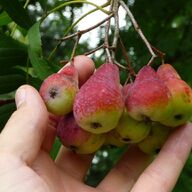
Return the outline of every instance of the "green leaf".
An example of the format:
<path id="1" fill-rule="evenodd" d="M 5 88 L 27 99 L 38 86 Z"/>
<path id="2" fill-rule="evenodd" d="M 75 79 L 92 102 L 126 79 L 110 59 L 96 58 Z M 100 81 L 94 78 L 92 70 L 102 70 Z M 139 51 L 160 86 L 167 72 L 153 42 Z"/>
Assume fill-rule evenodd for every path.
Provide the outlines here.
<path id="1" fill-rule="evenodd" d="M 0 66 L 1 72 L 5 70 L 10 67 L 17 66 L 15 65 L 20 65 L 24 66 L 26 65 L 27 57 L 27 48 L 25 44 L 18 42 L 20 41 L 15 40 L 10 37 L 9 37 L 4 34 L 0 33 Z"/>
<path id="2" fill-rule="evenodd" d="M 10 74 L 12 75 L 8 75 L 0 76 L 0 94 L 8 93 L 15 90 L 21 85 L 26 83 L 26 77 L 21 75 L 15 74 Z"/>
<path id="3" fill-rule="evenodd" d="M 5 11 L 1 13 L 0 16 L 0 26 L 6 25 L 10 23 L 12 20 L 6 12 Z"/>
<path id="4" fill-rule="evenodd" d="M 18 0 L 0 0 L 0 6 L 1 4 L 3 8 L 8 14 L 12 19 L 14 21 L 20 26 L 26 29 L 29 29 L 32 25 L 33 23 L 27 12 L 22 6 L 19 2 Z"/>
<path id="5" fill-rule="evenodd" d="M 59 139 L 59 138 L 56 137 L 56 138 L 51 151 L 50 154 L 51 157 L 54 161 L 56 157 L 62 144 L 61 143 Z"/>
<path id="6" fill-rule="evenodd" d="M 6 104 L 2 106 L 0 106 L 0 131 L 2 130 L 8 120 L 11 115 L 16 109 L 16 107 L 14 103 L 8 103 L 10 104 Z"/>
<path id="7" fill-rule="evenodd" d="M 36 23 L 29 29 L 28 34 L 28 39 L 30 48 L 34 51 L 33 52 L 40 56 L 42 56 L 42 50 L 41 45 L 42 47 L 40 32 L 40 23 L 38 22 Z"/>
<path id="8" fill-rule="evenodd" d="M 42 80 L 43 80 L 48 76 L 53 73 L 53 71 L 50 66 L 49 62 L 44 58 L 43 57 L 42 55 L 41 40 L 39 28 L 39 22 L 32 26 L 28 32 L 28 41 L 29 43 L 28 52 L 31 63 L 34 68 L 35 71 L 38 77 Z"/>

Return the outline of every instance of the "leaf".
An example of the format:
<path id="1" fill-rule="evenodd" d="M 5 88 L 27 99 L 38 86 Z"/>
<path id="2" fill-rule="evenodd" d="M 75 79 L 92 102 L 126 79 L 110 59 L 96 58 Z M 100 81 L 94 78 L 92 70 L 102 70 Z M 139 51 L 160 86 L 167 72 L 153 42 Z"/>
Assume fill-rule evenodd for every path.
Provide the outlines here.
<path id="1" fill-rule="evenodd" d="M 6 104 L 2 106 L 0 106 L 0 131 L 2 130 L 8 120 L 11 115 L 16 109 L 15 103 L 8 103 L 10 104 Z"/>
<path id="2" fill-rule="evenodd" d="M 61 143 L 58 137 L 56 137 L 56 138 L 51 151 L 50 154 L 51 157 L 54 161 L 56 157 L 62 144 Z"/>
<path id="3" fill-rule="evenodd" d="M 27 48 L 25 44 L 21 43 L 18 41 L 11 38 L 4 34 L 0 33 L 0 67 L 1 71 L 3 71 L 10 67 L 12 67 L 18 65 L 24 66 L 26 65 L 27 57 Z"/>
<path id="4" fill-rule="evenodd" d="M 1 4 L 3 8 L 8 14 L 12 19 L 14 21 L 20 26 L 26 29 L 29 29 L 32 25 L 33 23 L 27 12 L 22 6 L 19 2 L 18 0 L 0 0 L 0 6 Z"/>
<path id="5" fill-rule="evenodd" d="M 8 93 L 15 90 L 16 89 L 21 85 L 26 83 L 26 77 L 22 75 L 16 74 L 10 74 L 12 75 L 8 75 L 0 76 L 0 94 Z"/>
<path id="6" fill-rule="evenodd" d="M 6 25 L 10 23 L 12 20 L 6 12 L 5 11 L 1 13 L 0 16 L 0 26 Z"/>
<path id="7" fill-rule="evenodd" d="M 41 39 L 40 34 L 39 27 L 40 23 L 38 22 L 37 22 L 29 29 L 28 34 L 28 40 L 29 44 L 28 51 L 29 56 L 32 66 L 33 66 L 36 73 L 41 80 L 43 80 L 49 75 L 53 73 L 53 70 L 52 70 L 48 61 L 42 57 Z"/>

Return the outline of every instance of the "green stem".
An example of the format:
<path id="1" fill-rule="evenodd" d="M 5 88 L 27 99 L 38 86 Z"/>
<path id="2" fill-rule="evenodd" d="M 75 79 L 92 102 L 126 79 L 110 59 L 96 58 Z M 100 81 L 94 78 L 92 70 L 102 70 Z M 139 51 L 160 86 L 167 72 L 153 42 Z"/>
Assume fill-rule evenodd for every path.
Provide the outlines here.
<path id="1" fill-rule="evenodd" d="M 65 36 L 78 24 L 81 20 L 90 14 L 98 10 L 98 7 L 96 7 L 96 8 L 88 12 L 82 16 L 68 28 L 67 29 L 67 30 L 64 35 Z M 48 60 L 51 60 L 52 57 L 56 51 L 59 46 L 60 46 L 61 42 L 59 42 L 54 48 L 51 52 L 48 57 Z M 106 3 L 100 6 L 98 6 L 102 8 L 102 9 L 109 5 L 111 0 Z"/>
<path id="2" fill-rule="evenodd" d="M 66 31 L 64 35 L 64 36 L 68 34 L 80 21 L 90 14 L 98 10 L 98 8 L 96 8 L 88 12 L 82 16 L 69 27 Z M 101 6 L 103 8 L 109 5 L 111 3 L 109 2 L 106 3 Z"/>
<path id="3" fill-rule="evenodd" d="M 90 2 L 86 0 L 73 0 L 75 1 L 71 1 L 63 3 L 60 5 L 47 12 L 47 14 L 43 17 L 41 19 L 42 22 L 45 18 L 46 20 L 46 17 L 52 13 L 57 11 L 61 9 L 66 6 L 73 4 L 80 3 L 84 3 L 89 4 L 95 7 L 99 10 L 105 13 L 105 14 L 109 14 L 109 13 L 108 11 L 104 9 L 100 6 L 94 3 Z"/>

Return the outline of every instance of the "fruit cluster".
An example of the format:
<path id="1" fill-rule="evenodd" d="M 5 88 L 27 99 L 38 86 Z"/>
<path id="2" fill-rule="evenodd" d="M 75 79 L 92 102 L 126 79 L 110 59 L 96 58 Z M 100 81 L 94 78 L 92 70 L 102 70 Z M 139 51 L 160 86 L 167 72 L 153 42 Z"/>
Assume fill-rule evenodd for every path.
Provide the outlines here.
<path id="1" fill-rule="evenodd" d="M 130 83 L 124 86 L 120 85 L 119 69 L 114 63 L 105 63 L 99 67 L 91 77 L 79 88 L 78 83 L 78 72 L 72 63 L 64 68 L 58 73 L 52 75 L 45 79 L 40 89 L 40 93 L 47 107 L 48 111 L 60 117 L 57 129 L 57 134 L 63 145 L 78 153 L 84 154 L 93 153 L 99 149 L 103 145 L 109 145 L 122 146 L 128 143 L 137 143 L 140 149 L 146 153 L 154 153 L 160 150 L 161 147 L 170 133 L 174 128 L 186 123 L 192 115 L 192 89 L 186 82 L 182 80 L 176 70 L 169 64 L 161 64 L 156 72 L 151 66 L 144 66 L 138 73 L 133 83 Z"/>

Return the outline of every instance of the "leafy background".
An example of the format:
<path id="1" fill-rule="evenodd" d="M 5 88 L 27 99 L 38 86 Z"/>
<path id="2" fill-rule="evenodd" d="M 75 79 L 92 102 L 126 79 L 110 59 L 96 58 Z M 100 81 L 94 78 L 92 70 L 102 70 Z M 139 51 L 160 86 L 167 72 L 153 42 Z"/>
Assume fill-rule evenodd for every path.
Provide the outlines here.
<path id="1" fill-rule="evenodd" d="M 46 14 L 55 7 L 69 1 L 43 0 L 29 0 L 25 1 L 21 0 L 0 0 L 0 128 L 2 130 L 7 120 L 15 109 L 14 98 L 15 90 L 21 85 L 27 83 L 39 89 L 42 81 L 45 77 L 61 68 L 60 60 L 69 60 L 74 43 L 73 40 L 64 42 L 57 47 L 58 42 L 54 39 L 63 37 L 69 28 L 76 20 L 74 12 L 82 7 L 82 3 L 72 4 L 64 7 L 58 11 L 53 13 L 53 17 L 48 17 L 42 23 L 40 18 L 45 18 Z M 192 33 L 192 1 L 184 0 L 164 0 L 160 1 L 140 0 L 129 0 L 124 2 L 129 4 L 131 9 L 141 28 L 152 45 L 153 45 L 166 54 L 165 61 L 171 63 L 178 71 L 184 80 L 192 86 Z M 94 186 L 100 181 L 112 166 L 117 162 L 119 158 L 127 148 L 110 148 L 106 147 L 98 151 L 95 157 L 91 168 L 88 173 L 86 180 L 87 183 Z M 122 28 L 120 33 L 123 41 L 129 54 L 132 65 L 137 72 L 150 58 L 146 48 L 130 24 L 129 18 L 126 19 L 129 25 Z M 183 191 L 188 192 L 192 192 L 192 156 L 191 154 L 173 192 L 178 192 Z M 91 49 L 88 41 L 79 43 L 76 54 L 83 54 Z M 105 56 L 102 50 L 99 57 L 96 54 L 90 55 L 98 65 L 105 61 Z M 60 145 L 57 139 L 50 155 L 54 158 L 56 155 Z M 121 64 L 125 65 L 120 48 L 117 51 L 117 59 Z M 102 27 L 98 34 L 101 39 L 98 44 L 102 43 L 103 32 Z M 152 66 L 156 67 L 162 62 L 158 58 Z M 126 78 L 126 74 L 121 70 L 121 76 L 123 82 Z M 66 11 L 70 14 L 70 18 L 65 15 Z M 70 32 L 71 34 L 77 29 L 73 28 Z M 53 52 L 56 45 L 57 49 Z"/>

